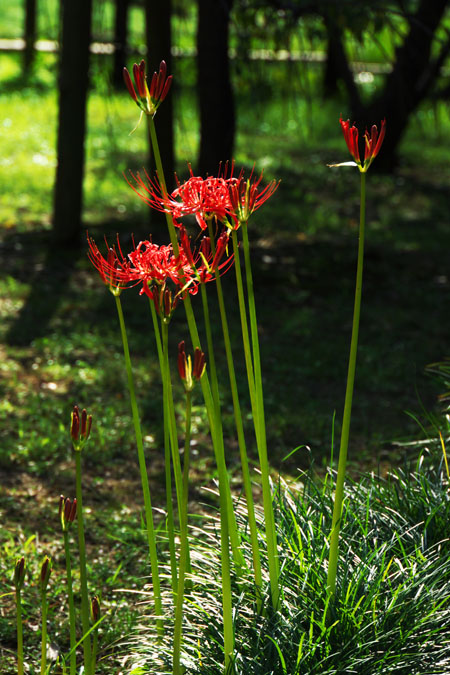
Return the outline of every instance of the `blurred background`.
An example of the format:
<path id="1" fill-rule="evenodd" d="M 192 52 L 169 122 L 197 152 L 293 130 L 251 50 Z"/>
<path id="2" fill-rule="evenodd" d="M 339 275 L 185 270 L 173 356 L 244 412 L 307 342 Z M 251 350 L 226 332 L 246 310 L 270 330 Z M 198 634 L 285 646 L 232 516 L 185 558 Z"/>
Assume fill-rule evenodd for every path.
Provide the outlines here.
<path id="1" fill-rule="evenodd" d="M 312 461 L 321 468 L 329 461 L 332 434 L 340 429 L 351 327 L 357 244 L 359 177 L 355 168 L 328 169 L 327 164 L 350 160 L 339 125 L 339 116 L 357 123 L 361 131 L 386 117 L 387 132 L 383 147 L 368 175 L 368 224 L 365 274 L 350 459 L 358 470 L 402 462 L 407 442 L 428 437 L 431 414 L 443 424 L 441 395 L 446 389 L 445 378 L 433 376 L 426 367 L 449 354 L 449 249 L 450 15 L 447 0 L 410 0 L 395 2 L 279 0 L 81 0 L 4 0 L 0 16 L 0 267 L 0 466 L 12 490 L 19 472 L 48 477 L 49 466 L 59 476 L 68 458 L 67 428 L 71 407 L 76 403 L 93 413 L 96 438 L 86 461 L 122 470 L 128 458 L 135 459 L 114 302 L 86 258 L 86 230 L 99 241 L 118 235 L 125 251 L 132 237 L 168 241 L 163 216 L 151 213 L 127 185 L 123 174 L 152 166 L 144 123 L 133 131 L 140 113 L 123 85 L 122 70 L 145 57 L 150 74 L 164 58 L 174 78 L 170 93 L 155 118 L 167 175 L 189 176 L 188 162 L 196 172 L 216 174 L 220 161 L 234 159 L 238 167 L 264 169 L 266 179 L 281 179 L 280 188 L 250 222 L 255 271 L 272 466 L 292 474 Z M 157 477 L 161 443 L 161 402 L 154 341 L 147 308 L 133 290 L 123 294 L 148 448 Z M 196 405 L 198 480 L 207 480 L 214 471 L 200 399 Z M 248 403 L 237 321 L 237 302 L 231 276 L 224 278 L 236 347 L 236 360 L 243 401 Z M 222 377 L 229 463 L 232 471 L 237 457 L 224 368 Z M 188 336 L 181 307 L 171 327 L 174 359 L 178 342 Z M 92 478 L 99 486 L 106 474 Z"/>

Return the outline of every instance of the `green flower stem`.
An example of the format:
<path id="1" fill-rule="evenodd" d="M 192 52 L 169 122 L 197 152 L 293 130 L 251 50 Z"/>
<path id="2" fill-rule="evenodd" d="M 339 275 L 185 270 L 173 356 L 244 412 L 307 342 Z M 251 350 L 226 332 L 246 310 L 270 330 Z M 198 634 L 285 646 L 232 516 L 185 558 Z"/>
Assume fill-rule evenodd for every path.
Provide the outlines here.
<path id="1" fill-rule="evenodd" d="M 351 414 L 356 365 L 362 288 L 364 248 L 365 220 L 365 173 L 361 171 L 360 216 L 359 239 L 353 321 L 352 332 L 343 418 L 338 466 L 332 522 L 327 581 L 327 587 L 331 598 L 335 595 L 338 558 L 338 552 L 340 525 L 343 508 L 343 497 L 346 466 Z"/>
<path id="2" fill-rule="evenodd" d="M 149 297 L 149 302 L 152 318 L 153 325 L 157 347 L 158 358 L 161 374 L 163 370 L 163 355 L 161 338 L 158 319 L 154 303 Z"/>
<path id="3" fill-rule="evenodd" d="M 217 419 L 214 413 L 214 402 L 208 376 L 206 372 L 201 379 L 201 384 L 209 421 L 219 478 L 219 488 L 226 494 L 229 532 L 234 551 L 239 549 L 239 539 L 236 521 L 232 504 L 231 494 L 226 467 L 221 417 Z M 149 128 L 149 134 L 154 153 L 157 172 L 163 192 L 167 194 L 167 191 L 154 122 L 151 116 L 147 116 Z M 183 301 L 193 347 L 201 348 L 201 344 L 189 293 Z M 175 255 L 179 255 L 179 247 L 174 224 L 170 213 L 166 212 L 166 220 L 173 249 Z M 239 551 L 241 563 L 243 558 Z"/>
<path id="4" fill-rule="evenodd" d="M 177 591 L 177 570 L 175 550 L 174 522 L 172 497 L 171 458 L 170 427 L 169 416 L 168 389 L 167 383 L 169 375 L 168 374 L 169 367 L 168 360 L 168 325 L 162 317 L 161 319 L 161 330 L 163 346 L 163 370 L 162 374 L 163 386 L 164 437 L 165 455 L 165 475 L 166 497 L 166 509 L 167 513 L 166 522 L 166 529 L 168 541 L 170 557 L 172 588 L 174 595 Z"/>
<path id="5" fill-rule="evenodd" d="M 262 579 L 260 555 L 253 497 L 246 445 L 234 365 L 222 284 L 219 271 L 216 268 L 215 273 L 216 287 L 224 340 L 229 377 L 233 403 L 234 415 L 240 455 L 245 496 L 246 496 L 250 535 L 252 546 L 252 552 L 255 583 L 258 594 L 262 586 Z M 208 223 L 211 245 L 213 256 L 215 252 L 214 235 L 212 231 L 212 223 L 208 219 Z"/>
<path id="6" fill-rule="evenodd" d="M 170 429 L 170 437 L 172 449 L 172 458 L 174 469 L 177 497 L 178 509 L 180 511 L 182 483 L 181 463 L 179 455 L 176 420 L 172 386 L 169 369 L 169 376 L 167 380 L 169 409 Z M 163 379 L 164 365 L 163 351 L 158 319 L 153 301 L 149 300 L 151 310 L 153 326 L 154 327 L 161 376 Z"/>
<path id="7" fill-rule="evenodd" d="M 173 675 L 181 675 L 180 661 L 182 628 L 183 606 L 185 586 L 185 578 L 188 561 L 188 500 L 189 478 L 191 423 L 192 395 L 191 391 L 186 391 L 185 430 L 184 455 L 183 476 L 182 505 L 182 509 L 180 513 L 180 549 L 179 570 L 173 644 Z"/>
<path id="8" fill-rule="evenodd" d="M 210 367 L 212 386 L 212 392 L 214 408 L 214 413 L 217 425 L 222 431 L 222 424 L 220 400 L 217 373 L 215 362 L 214 351 L 209 312 L 206 287 L 205 284 L 200 284 L 202 301 L 207 339 L 208 355 L 208 362 Z M 240 547 L 240 541 L 236 528 L 236 532 L 231 533 L 230 540 L 235 562 L 238 567 L 246 565 Z M 229 497 L 228 507 L 230 516 L 234 518 L 234 513 L 229 486 L 228 475 L 227 480 L 228 485 L 227 489 Z"/>
<path id="9" fill-rule="evenodd" d="M 76 629 L 75 610 L 73 590 L 72 579 L 71 558 L 70 553 L 68 532 L 66 529 L 63 533 L 65 554 L 67 584 L 69 607 L 69 623 L 70 645 L 70 675 L 76 675 Z"/>
<path id="10" fill-rule="evenodd" d="M 162 617 L 162 604 L 157 551 L 150 492 L 139 416 L 134 386 L 131 363 L 123 313 L 119 296 L 115 295 L 116 304 L 121 332 L 128 384 L 138 455 L 139 466 L 143 493 L 149 551 L 155 606 L 155 612 L 158 617 Z M 163 622 L 161 618 L 157 619 L 159 632 L 163 633 Z"/>
<path id="11" fill-rule="evenodd" d="M 46 593 L 45 591 L 41 593 L 41 675 L 47 675 L 47 608 L 48 610 Z"/>
<path id="12" fill-rule="evenodd" d="M 264 409 L 262 379 L 258 332 L 249 246 L 247 223 L 242 222 L 241 227 L 243 235 L 243 245 L 247 287 L 247 291 L 253 354 L 253 364 L 255 379 L 255 398 L 257 414 L 256 424 L 257 430 L 256 434 L 261 474 L 268 560 L 272 602 L 274 610 L 278 608 L 279 600 L 279 566 L 272 496 L 270 484 Z"/>
<path id="13" fill-rule="evenodd" d="M 17 628 L 17 669 L 18 675 L 24 675 L 24 666 L 23 643 L 23 627 L 22 616 L 21 593 L 21 589 L 17 587 L 15 593 L 17 620 L 16 618 Z"/>
<path id="14" fill-rule="evenodd" d="M 92 643 L 92 675 L 95 675 L 97 658 L 98 648 L 98 627 L 96 627 L 95 629 L 94 627 L 92 634 L 93 634 Z"/>
<path id="15" fill-rule="evenodd" d="M 219 489 L 221 548 L 222 596 L 224 635 L 225 673 L 230 669 L 234 650 L 234 636 L 232 612 L 229 549 L 229 539 L 231 540 L 233 551 L 240 556 L 238 563 L 241 564 L 243 557 L 239 549 L 239 539 L 226 466 L 221 419 L 215 419 L 214 410 L 214 403 L 206 371 L 201 379 L 201 385 L 207 411 L 218 473 Z M 201 348 L 198 334 L 189 295 L 183 300 L 193 345 Z"/>
<path id="16" fill-rule="evenodd" d="M 254 418 L 256 421 L 257 415 L 256 404 L 255 383 L 249 335 L 249 331 L 243 286 L 242 274 L 240 264 L 240 253 L 236 230 L 232 229 L 232 234 L 233 250 L 235 263 L 234 264 L 236 279 L 241 325 L 245 359 L 249 389 L 251 405 Z M 255 428 L 255 433 L 258 431 Z"/>
<path id="17" fill-rule="evenodd" d="M 216 419 L 214 413 L 214 403 L 206 371 L 201 380 L 201 385 L 207 411 L 218 473 L 219 486 L 221 537 L 222 577 L 222 595 L 224 630 L 224 646 L 226 670 L 229 666 L 234 649 L 233 621 L 232 617 L 230 567 L 228 542 L 229 538 L 236 544 L 239 540 L 226 467 L 223 437 L 221 421 Z M 150 139 L 154 154 L 156 167 L 163 192 L 167 192 L 154 122 L 151 116 L 147 116 Z M 193 347 L 201 348 L 201 344 L 189 294 L 183 301 Z M 174 225 L 170 214 L 166 212 L 166 219 L 171 241 L 175 255 L 179 255 L 179 248 Z"/>
<path id="18" fill-rule="evenodd" d="M 210 319 L 208 302 L 206 288 L 206 284 L 200 284 L 202 304 L 204 316 L 208 353 L 208 363 L 211 375 L 211 386 L 215 409 L 215 415 L 217 419 L 221 419 L 221 410 L 219 389 L 213 342 Z"/>
<path id="19" fill-rule="evenodd" d="M 89 602 L 87 582 L 85 540 L 82 495 L 81 470 L 81 451 L 75 451 L 76 473 L 77 522 L 78 530 L 78 540 L 80 567 L 81 605 L 82 628 L 83 632 L 84 667 L 86 675 L 91 675 L 91 644 L 90 637 L 87 635 L 90 629 L 89 614 Z"/>

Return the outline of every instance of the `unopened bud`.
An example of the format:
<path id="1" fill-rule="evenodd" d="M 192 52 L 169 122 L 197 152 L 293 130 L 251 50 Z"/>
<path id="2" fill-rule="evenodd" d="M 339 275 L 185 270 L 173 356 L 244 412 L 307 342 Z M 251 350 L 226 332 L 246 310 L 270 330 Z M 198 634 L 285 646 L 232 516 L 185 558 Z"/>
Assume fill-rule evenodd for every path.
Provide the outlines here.
<path id="1" fill-rule="evenodd" d="M 16 561 L 14 572 L 14 585 L 16 590 L 20 590 L 23 586 L 25 575 L 25 558 L 23 557 Z"/>
<path id="2" fill-rule="evenodd" d="M 45 593 L 46 591 L 51 572 L 52 566 L 50 558 L 46 557 L 43 562 L 41 568 L 40 575 L 40 579 L 39 581 L 41 593 Z"/>
<path id="3" fill-rule="evenodd" d="M 94 596 L 91 601 L 91 619 L 94 624 L 99 620 L 100 616 L 100 605 L 99 601 L 98 596 Z"/>
<path id="4" fill-rule="evenodd" d="M 178 350 L 178 368 L 181 380 L 183 380 L 186 391 L 190 391 L 193 389 L 195 382 L 200 380 L 204 372 L 206 364 L 205 360 L 205 356 L 201 349 L 197 347 L 194 352 L 194 364 L 192 368 L 192 361 L 190 356 L 186 356 L 185 349 L 185 343 L 183 341 L 179 343 Z"/>
<path id="5" fill-rule="evenodd" d="M 67 533 L 70 524 L 72 524 L 76 517 L 77 507 L 77 502 L 76 498 L 71 501 L 70 498 L 65 499 L 61 494 L 59 508 L 59 514 L 61 522 L 62 531 Z"/>
<path id="6" fill-rule="evenodd" d="M 178 368 L 180 377 L 184 382 L 186 379 L 186 363 L 185 342 L 181 341 L 178 346 Z"/>
<path id="7" fill-rule="evenodd" d="M 198 346 L 195 350 L 194 355 L 193 376 L 198 382 L 201 378 L 205 370 L 206 364 L 205 355 Z"/>
<path id="8" fill-rule="evenodd" d="M 84 445 L 88 439 L 90 434 L 92 423 L 92 416 L 87 414 L 86 409 L 82 409 L 81 417 L 78 406 L 74 406 L 71 416 L 71 433 L 72 443 L 75 451 L 81 451 Z"/>

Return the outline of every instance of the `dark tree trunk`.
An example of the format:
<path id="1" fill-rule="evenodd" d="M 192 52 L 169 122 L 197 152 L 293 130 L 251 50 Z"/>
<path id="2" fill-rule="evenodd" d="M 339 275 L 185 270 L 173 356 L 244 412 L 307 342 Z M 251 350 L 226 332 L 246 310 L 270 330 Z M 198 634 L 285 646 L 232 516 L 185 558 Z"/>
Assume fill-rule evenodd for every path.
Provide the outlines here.
<path id="1" fill-rule="evenodd" d="M 232 160 L 235 128 L 235 113 L 228 54 L 229 30 L 229 16 L 234 0 L 198 0 L 197 59 L 198 81 L 197 85 L 200 110 L 201 134 L 198 167 L 200 173 L 217 174 L 220 163 Z"/>
<path id="2" fill-rule="evenodd" d="M 435 60 L 431 60 L 431 46 L 436 31 L 444 15 L 448 3 L 447 0 L 421 0 L 416 13 L 410 20 L 410 29 L 402 45 L 398 48 L 393 70 L 387 77 L 385 86 L 379 96 L 367 106 L 361 106 L 357 109 L 353 110 L 355 117 L 362 126 L 378 123 L 383 118 L 387 119 L 386 134 L 382 152 L 377 160 L 377 167 L 388 169 L 395 165 L 398 146 L 405 131 L 410 116 L 428 94 L 437 77 L 450 48 L 450 41 L 442 48 L 441 55 Z"/>
<path id="3" fill-rule="evenodd" d="M 115 26 L 114 33 L 114 43 L 115 49 L 113 59 L 112 83 L 115 88 L 119 89 L 123 89 L 123 69 L 126 64 L 128 25 L 128 16 L 129 0 L 116 0 Z"/>
<path id="4" fill-rule="evenodd" d="M 171 40 L 171 0 L 146 0 L 145 4 L 146 10 L 146 31 L 148 52 L 146 61 L 149 85 L 154 71 L 159 71 L 159 63 L 163 60 L 167 63 L 168 74 L 172 74 Z M 170 190 L 174 181 L 174 143 L 173 120 L 173 96 L 174 90 L 172 87 L 169 94 L 159 108 L 154 119 L 168 189 Z M 155 168 L 153 158 L 150 156 L 150 170 L 153 174 Z"/>
<path id="5" fill-rule="evenodd" d="M 24 59 L 24 70 L 25 76 L 29 76 L 34 64 L 34 58 L 35 52 L 34 47 L 36 39 L 36 0 L 25 0 L 25 21 L 24 38 L 25 42 Z"/>
<path id="6" fill-rule="evenodd" d="M 86 118 L 86 105 L 88 81 L 90 32 L 92 7 L 91 0 L 63 0 L 62 50 L 60 59 L 59 88 L 58 161 L 54 196 L 53 237 L 57 243 L 66 244 L 78 241 L 80 235 L 82 207 L 82 193 L 84 166 L 84 149 Z"/>
<path id="7" fill-rule="evenodd" d="M 327 58 L 325 67 L 323 83 L 324 97 L 332 97 L 338 95 L 339 86 L 339 82 L 343 82 L 347 90 L 350 101 L 350 106 L 352 110 L 359 106 L 359 93 L 345 51 L 341 29 L 333 19 L 326 17 L 325 21 L 327 33 Z"/>

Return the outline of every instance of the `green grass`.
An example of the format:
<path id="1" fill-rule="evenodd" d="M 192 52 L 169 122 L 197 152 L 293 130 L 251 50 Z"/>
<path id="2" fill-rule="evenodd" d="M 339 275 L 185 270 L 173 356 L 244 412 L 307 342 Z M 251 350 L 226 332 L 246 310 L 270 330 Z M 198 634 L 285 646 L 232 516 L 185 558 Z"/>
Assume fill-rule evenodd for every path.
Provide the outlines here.
<path id="1" fill-rule="evenodd" d="M 234 577 L 235 630 L 238 637 L 235 658 L 235 675 L 290 675 L 312 673 L 417 673 L 447 673 L 449 668 L 448 639 L 450 568 L 449 564 L 448 523 L 450 504 L 447 481 L 443 477 L 438 446 L 437 455 L 422 456 L 416 466 L 395 472 L 385 480 L 372 474 L 347 485 L 342 531 L 339 581 L 335 603 L 328 605 L 325 591 L 328 536 L 331 519 L 333 482 L 330 474 L 324 484 L 316 480 L 312 472 L 300 475 L 296 488 L 281 483 L 274 494 L 281 573 L 282 598 L 280 611 L 274 616 L 268 609 L 264 618 L 256 612 L 254 590 L 250 573 Z M 189 674 L 215 675 L 220 672 L 222 635 L 220 604 L 215 581 L 219 574 L 220 561 L 218 557 L 217 526 L 214 520 L 202 528 L 191 522 L 191 545 L 193 564 L 192 587 L 186 601 L 185 634 L 183 662 Z M 170 640 L 166 639 L 162 645 L 149 635 L 148 618 L 130 645 L 143 673 L 170 674 Z M 245 508 L 241 510 L 240 524 L 244 542 L 243 547 L 250 569 L 251 552 L 247 536 Z M 169 593 L 166 599 L 169 615 L 171 600 Z M 259 525 L 263 528 L 261 513 Z"/>

